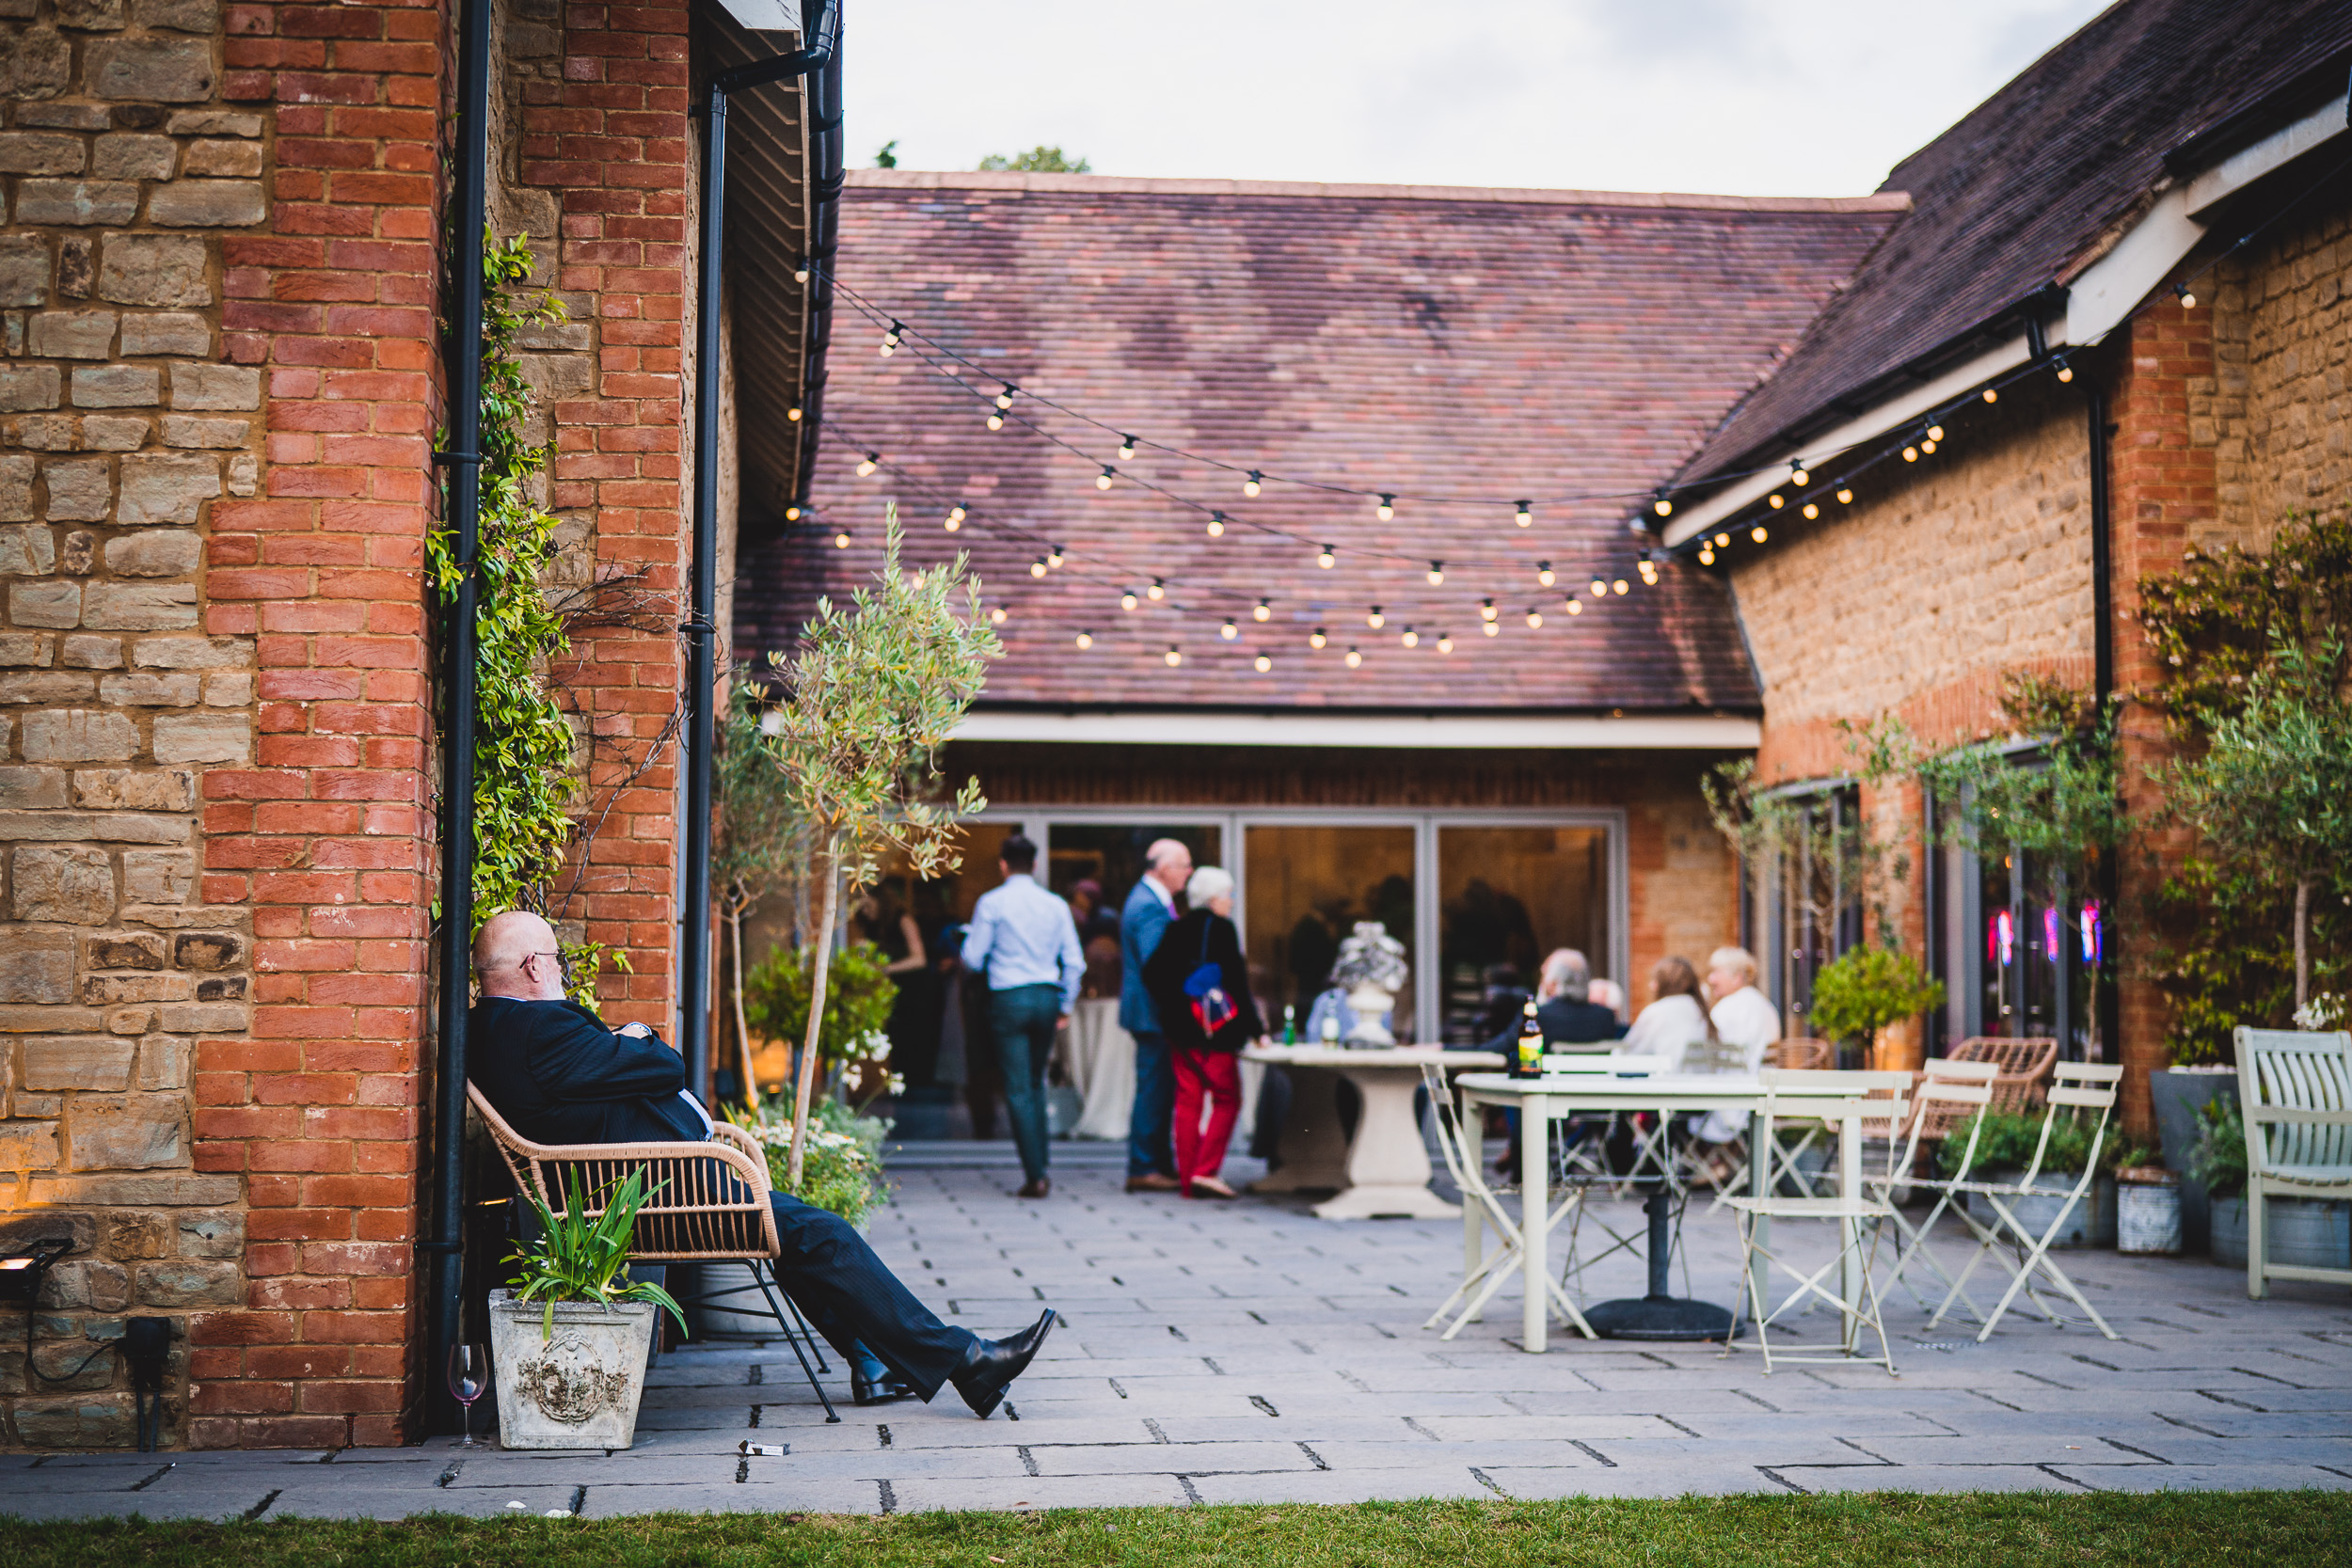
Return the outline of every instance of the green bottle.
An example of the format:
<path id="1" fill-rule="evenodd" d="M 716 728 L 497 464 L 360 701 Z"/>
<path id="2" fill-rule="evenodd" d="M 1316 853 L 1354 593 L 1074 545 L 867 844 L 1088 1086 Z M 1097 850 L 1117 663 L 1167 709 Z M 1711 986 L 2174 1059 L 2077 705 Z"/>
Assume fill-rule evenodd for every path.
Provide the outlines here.
<path id="1" fill-rule="evenodd" d="M 1281 1037 L 1281 1044 L 1287 1048 L 1297 1044 L 1297 1035 L 1295 1005 L 1286 1005 L 1284 1010 L 1284 1025 Z"/>

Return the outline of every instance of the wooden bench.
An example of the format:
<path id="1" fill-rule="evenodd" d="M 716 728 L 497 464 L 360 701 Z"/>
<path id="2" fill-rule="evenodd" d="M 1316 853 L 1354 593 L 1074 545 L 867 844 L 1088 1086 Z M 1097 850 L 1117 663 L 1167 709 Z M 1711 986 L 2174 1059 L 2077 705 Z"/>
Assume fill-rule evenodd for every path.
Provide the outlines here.
<path id="1" fill-rule="evenodd" d="M 2265 1202 L 2275 1197 L 2352 1200 L 2352 1032 L 2307 1033 L 2240 1027 L 2234 1031 L 2239 1093 L 2247 1137 L 2248 1293 L 2254 1300 L 2265 1297 L 2270 1277 L 2352 1285 L 2352 1269 L 2277 1264 L 2265 1259 Z"/>

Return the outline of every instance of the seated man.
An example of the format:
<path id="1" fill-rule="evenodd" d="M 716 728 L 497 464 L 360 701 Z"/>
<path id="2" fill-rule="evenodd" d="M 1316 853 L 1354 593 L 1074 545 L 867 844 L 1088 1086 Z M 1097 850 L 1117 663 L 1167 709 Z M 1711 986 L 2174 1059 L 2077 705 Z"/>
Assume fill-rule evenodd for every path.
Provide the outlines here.
<path id="1" fill-rule="evenodd" d="M 547 922 L 526 911 L 506 911 L 485 923 L 473 948 L 481 998 L 469 1013 L 469 1078 L 513 1128 L 531 1141 L 547 1144 L 700 1142 L 711 1137 L 711 1119 L 685 1085 L 685 1066 L 677 1053 L 639 1022 L 608 1030 L 592 1011 L 564 999 L 559 944 Z M 1041 1347 L 1057 1317 L 1048 1308 L 1030 1328 L 1009 1339 L 993 1341 L 944 1323 L 905 1288 L 846 1221 L 781 1192 L 771 1196 L 780 1244 L 775 1272 L 784 1289 L 819 1333 L 856 1369 L 865 1363 L 858 1347 L 870 1349 L 902 1387 L 882 1389 L 881 1398 L 912 1392 L 928 1402 L 948 1382 L 982 1418 L 989 1417 Z M 868 1378 L 858 1378 L 859 1403 L 874 1402 Z"/>

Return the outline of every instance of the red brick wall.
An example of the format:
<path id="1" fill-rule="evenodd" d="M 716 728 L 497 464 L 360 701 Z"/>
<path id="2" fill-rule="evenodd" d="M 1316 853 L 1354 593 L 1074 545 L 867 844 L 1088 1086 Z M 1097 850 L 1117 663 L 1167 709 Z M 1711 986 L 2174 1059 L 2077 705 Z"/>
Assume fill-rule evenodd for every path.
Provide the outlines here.
<path id="1" fill-rule="evenodd" d="M 249 1207 L 246 1309 L 201 1314 L 191 1322 L 194 1446 L 323 1446 L 396 1442 L 416 1389 L 418 1168 L 431 847 L 426 780 L 431 722 L 421 546 L 434 515 L 428 447 L 438 414 L 435 257 L 447 17 L 436 5 L 244 5 L 229 9 L 225 96 L 275 111 L 270 220 L 262 232 L 229 240 L 224 260 L 228 358 L 266 368 L 267 454 L 260 494 L 214 507 L 205 629 L 256 640 L 262 721 L 252 768 L 213 769 L 205 778 L 205 900 L 251 907 L 257 972 L 252 1037 L 202 1045 L 194 1086 L 197 1168 L 244 1176 Z"/>

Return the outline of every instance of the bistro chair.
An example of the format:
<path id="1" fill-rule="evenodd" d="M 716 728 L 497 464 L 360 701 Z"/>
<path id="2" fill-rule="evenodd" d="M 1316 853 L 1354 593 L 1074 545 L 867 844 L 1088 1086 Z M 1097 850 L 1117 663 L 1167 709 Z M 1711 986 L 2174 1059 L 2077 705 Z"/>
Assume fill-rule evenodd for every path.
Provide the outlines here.
<path id="1" fill-rule="evenodd" d="M 1929 1060 L 1911 1091 L 1908 1135 L 1890 1132 L 1890 1164 L 1883 1177 L 1866 1176 L 1866 1182 L 1887 1207 L 1886 1221 L 1897 1234 L 1897 1258 L 1888 1281 L 1889 1289 L 1900 1283 L 1923 1310 L 1930 1303 L 1905 1277 L 1914 1265 L 1924 1264 L 1949 1291 L 1956 1284 L 1927 1244 L 1936 1223 L 1956 1202 L 1972 1169 L 1980 1126 L 1976 1117 L 1991 1104 L 1995 1063 L 1942 1059 Z M 1969 1130 L 1957 1168 L 1950 1178 L 1916 1176 L 1921 1143 L 1941 1140 L 1961 1125 Z M 1914 1226 L 1896 1200 L 1898 1188 L 1933 1193 L 1936 1199 L 1925 1221 Z M 1957 1296 L 1976 1322 L 1983 1317 L 1963 1291 Z M 1899 1155 L 1893 1151 L 1899 1137 L 1903 1145 Z"/>
<path id="2" fill-rule="evenodd" d="M 2239 1089 L 2248 1143 L 2248 1293 L 2253 1299 L 2265 1297 L 2271 1277 L 2352 1284 L 2352 1270 L 2271 1263 L 2265 1255 L 2266 1203 L 2276 1197 L 2305 1197 L 2340 1200 L 2352 1194 L 2352 1033 L 2309 1033 L 2239 1028 L 2234 1033 Z"/>
<path id="3" fill-rule="evenodd" d="M 520 1191 L 532 1195 L 556 1217 L 564 1218 L 570 1191 L 582 1195 L 582 1214 L 592 1218 L 603 1212 L 603 1196 L 642 1169 L 650 1194 L 637 1214 L 629 1256 L 631 1262 L 738 1263 L 749 1270 L 751 1285 L 679 1299 L 683 1307 L 713 1307 L 757 1289 L 767 1316 L 773 1318 L 832 1423 L 840 1420 L 817 1376 L 824 1358 L 813 1369 L 801 1338 L 816 1351 L 817 1338 L 802 1319 L 798 1334 L 786 1319 L 800 1315 L 774 1275 L 779 1242 L 770 1199 L 771 1186 L 764 1151 L 748 1132 L 719 1120 L 708 1142 L 547 1146 L 529 1141 L 512 1128 L 470 1082 L 468 1101 L 482 1119 Z"/>
<path id="4" fill-rule="evenodd" d="M 1525 1249 L 1522 1229 L 1501 1199 L 1516 1189 L 1490 1184 L 1484 1173 L 1480 1142 L 1466 1132 L 1457 1103 L 1441 1067 L 1425 1062 L 1421 1069 L 1431 1104 L 1440 1154 L 1465 1203 L 1475 1205 L 1486 1227 L 1498 1240 L 1474 1264 L 1467 1261 L 1463 1279 L 1424 1323 L 1424 1329 L 1438 1326 L 1459 1303 L 1460 1309 L 1441 1333 L 1441 1340 L 1452 1341 L 1466 1324 L 1478 1319 L 1488 1300 L 1507 1278 L 1522 1270 Z M 1527 1223 L 1542 1223 L 1547 1236 L 1565 1219 L 1581 1212 L 1593 1183 L 1580 1181 L 1567 1184 L 1557 1206 L 1548 1215 L 1523 1216 Z M 1543 1282 L 1550 1308 L 1589 1339 L 1597 1337 L 1561 1285 L 1546 1276 Z M 1572 1225 L 1568 1243 L 1571 1256 L 1576 1246 L 1576 1231 Z"/>
<path id="5" fill-rule="evenodd" d="M 1682 1194 L 1705 1185 L 1715 1193 L 1708 1212 L 1723 1206 L 1728 1194 L 1743 1190 L 1748 1183 L 1753 1151 L 1744 1132 L 1720 1147 L 1732 1164 L 1731 1175 L 1719 1177 L 1698 1151 L 1695 1140 L 1687 1140 L 1673 1151 L 1670 1179 Z M 1686 1044 L 1678 1072 L 1685 1076 L 1743 1076 L 1751 1072 L 1745 1048 L 1737 1043 L 1717 1037 L 1692 1040 Z M 1663 1137 L 1667 1119 L 1661 1117 L 1659 1136 Z"/>
<path id="6" fill-rule="evenodd" d="M 1766 1196 L 1735 1196 L 1725 1200 L 1739 1216 L 1741 1243 L 1741 1288 L 1731 1328 L 1718 1357 L 1728 1356 L 1735 1346 L 1742 1315 L 1754 1324 L 1766 1375 L 1770 1376 L 1775 1362 L 1834 1364 L 1860 1361 L 1883 1365 L 1891 1376 L 1898 1376 L 1883 1319 L 1883 1307 L 1873 1271 L 1890 1203 L 1865 1196 L 1784 1196 L 1768 1189 Z M 1904 1096 L 1910 1085 L 1910 1073 L 1765 1069 L 1756 1128 L 1769 1148 L 1779 1105 L 1786 1098 L 1862 1091 L 1869 1097 L 1858 1102 L 1870 1118 L 1888 1122 L 1890 1147 L 1906 1113 Z M 1840 1244 L 1828 1260 L 1808 1271 L 1757 1238 L 1757 1220 L 1831 1220 L 1840 1225 Z M 1837 1311 L 1842 1323 L 1839 1351 L 1835 1355 L 1774 1353 L 1768 1337 L 1772 1323 L 1800 1309 L 1808 1311 L 1823 1302 Z M 1863 1287 L 1862 1301 L 1851 1304 L 1822 1282 L 1851 1258 L 1859 1260 Z M 1766 1307 L 1766 1284 L 1773 1269 L 1796 1282 L 1778 1306 Z M 1866 1327 L 1875 1335 L 1881 1350 L 1875 1357 L 1861 1354 L 1861 1336 Z"/>
<path id="7" fill-rule="evenodd" d="M 2058 1041 L 2050 1037 L 1974 1037 L 1963 1040 L 1951 1050 L 1950 1060 L 1993 1063 L 1997 1069 L 1993 1084 L 1992 1110 L 1997 1113 L 2028 1114 L 2041 1106 L 2047 1083 L 2058 1056 Z"/>
<path id="8" fill-rule="evenodd" d="M 1941 1321 L 1979 1263 L 1987 1256 L 1996 1256 L 2013 1275 L 2008 1289 L 1976 1337 L 1983 1343 L 2022 1290 L 2053 1325 L 2061 1322 L 2054 1304 L 2043 1296 L 2036 1280 L 2074 1302 L 2106 1338 L 2120 1338 L 2048 1254 L 2051 1244 L 2098 1177 L 2099 1156 L 2123 1069 L 2120 1064 L 2061 1063 L 2055 1066 L 2041 1133 L 2027 1169 L 2014 1181 L 1956 1180 L 1950 1186 L 1984 1199 L 1994 1217 L 1988 1226 L 1965 1207 L 1955 1210 L 1979 1243 L 1929 1323 L 1931 1329 Z M 2041 1172 L 2054 1129 L 2061 1117 L 2078 1119 L 2096 1112 L 2083 1167 L 2071 1187 L 2041 1183 Z M 2055 1197 L 2062 1200 L 2038 1237 L 2012 1207 L 2026 1197 Z"/>
<path id="9" fill-rule="evenodd" d="M 1783 1183 L 1797 1188 L 1795 1196 L 1815 1196 L 1814 1178 L 1803 1166 L 1802 1157 L 1829 1134 L 1828 1125 L 1818 1121 L 1794 1125 L 1795 1142 L 1775 1141 L 1770 1149 L 1772 1164 L 1767 1173 L 1767 1190 L 1777 1191 Z M 1787 1037 L 1766 1049 L 1763 1065 L 1784 1070 L 1807 1071 L 1835 1069 L 1837 1057 L 1832 1041 L 1811 1037 Z M 1750 1174 L 1750 1165 L 1743 1164 L 1735 1180 L 1717 1189 L 1709 1212 L 1722 1206 L 1734 1192 L 1740 1191 Z"/>

